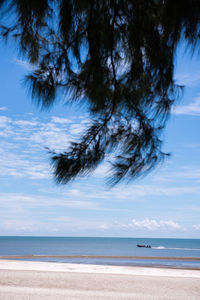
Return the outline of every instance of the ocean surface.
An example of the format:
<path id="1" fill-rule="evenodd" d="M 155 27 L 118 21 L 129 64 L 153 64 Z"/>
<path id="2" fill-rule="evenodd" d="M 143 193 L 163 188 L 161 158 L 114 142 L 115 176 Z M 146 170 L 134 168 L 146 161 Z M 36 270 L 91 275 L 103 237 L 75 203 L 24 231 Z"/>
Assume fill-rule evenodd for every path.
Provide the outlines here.
<path id="1" fill-rule="evenodd" d="M 107 238 L 73 237 L 4 237 L 0 237 L 0 257 L 8 256 L 12 259 L 12 256 L 20 256 L 16 259 L 40 261 L 62 262 L 69 263 L 79 263 L 111 265 L 121 265 L 164 266 L 173 267 L 196 268 L 200 268 L 200 239 L 185 239 L 139 238 Z M 138 248 L 137 244 L 151 245 L 151 248 Z"/>

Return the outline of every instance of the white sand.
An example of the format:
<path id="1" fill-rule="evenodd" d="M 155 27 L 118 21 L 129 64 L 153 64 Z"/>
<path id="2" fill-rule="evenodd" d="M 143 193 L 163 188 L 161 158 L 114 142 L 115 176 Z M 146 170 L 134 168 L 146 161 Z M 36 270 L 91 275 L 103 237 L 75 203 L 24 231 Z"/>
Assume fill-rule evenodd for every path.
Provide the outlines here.
<path id="1" fill-rule="evenodd" d="M 88 299 L 100 300 L 101 299 L 189 299 L 200 299 L 200 270 L 194 270 L 158 268 L 115 266 L 109 266 L 74 264 L 24 261 L 0 260 L 0 299 L 79 299 L 83 300 Z"/>

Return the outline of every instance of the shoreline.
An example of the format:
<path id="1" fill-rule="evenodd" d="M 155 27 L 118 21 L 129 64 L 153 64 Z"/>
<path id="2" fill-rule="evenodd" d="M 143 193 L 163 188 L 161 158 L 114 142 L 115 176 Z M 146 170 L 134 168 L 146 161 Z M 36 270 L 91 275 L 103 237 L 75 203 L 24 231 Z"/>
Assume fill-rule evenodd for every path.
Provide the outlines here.
<path id="1" fill-rule="evenodd" d="M 200 278 L 200 269 L 179 268 L 146 266 L 129 266 L 109 265 L 87 264 L 72 263 L 54 262 L 28 261 L 17 260 L 0 260 L 0 270 L 36 271 L 55 272 L 64 272 L 87 273 L 109 274 L 134 275 L 162 276 L 183 277 Z"/>
<path id="2" fill-rule="evenodd" d="M 200 257 L 180 257 L 160 256 L 111 256 L 91 255 L 44 255 L 40 255 L 34 254 L 36 255 L 0 255 L 0 259 L 24 259 L 29 258 L 27 259 L 50 258 L 61 258 L 72 259 L 76 258 L 91 259 L 120 259 L 141 260 L 163 260 L 182 261 L 200 261 Z"/>
<path id="3" fill-rule="evenodd" d="M 68 264 L 89 265 L 111 266 L 138 267 L 154 268 L 173 269 L 199 270 L 200 270 L 200 257 L 168 257 L 164 256 L 160 257 L 144 256 L 108 256 L 86 255 L 3 255 L 5 256 L 0 255 L 0 261 L 4 260 L 13 261 L 27 261 L 35 263 L 39 262 L 58 263 Z"/>

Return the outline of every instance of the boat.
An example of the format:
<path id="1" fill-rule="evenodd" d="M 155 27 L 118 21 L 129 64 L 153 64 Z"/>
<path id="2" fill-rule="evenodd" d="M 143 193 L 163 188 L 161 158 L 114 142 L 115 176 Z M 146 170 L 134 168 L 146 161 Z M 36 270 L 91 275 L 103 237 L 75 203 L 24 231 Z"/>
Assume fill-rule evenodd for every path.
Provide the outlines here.
<path id="1" fill-rule="evenodd" d="M 142 248 L 151 248 L 151 245 L 144 245 L 138 244 L 137 247 Z"/>

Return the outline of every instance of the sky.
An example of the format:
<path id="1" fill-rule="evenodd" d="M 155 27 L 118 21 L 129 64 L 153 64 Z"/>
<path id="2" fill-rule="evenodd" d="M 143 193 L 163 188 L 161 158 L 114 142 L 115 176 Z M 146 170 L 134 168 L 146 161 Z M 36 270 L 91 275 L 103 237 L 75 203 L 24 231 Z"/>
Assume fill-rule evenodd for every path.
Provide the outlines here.
<path id="1" fill-rule="evenodd" d="M 175 78 L 176 82 L 185 86 L 182 97 L 178 100 L 173 110 L 164 133 L 164 145 L 163 150 L 171 153 L 170 157 L 159 167 L 144 178 L 127 184 L 122 183 L 111 189 L 106 183 L 105 179 L 109 174 L 109 165 L 107 161 L 89 176 L 74 181 L 66 185 L 57 185 L 54 180 L 50 158 L 47 148 L 63 152 L 68 146 L 70 141 L 78 138 L 88 122 L 90 116 L 82 108 L 70 106 L 58 101 L 50 110 L 42 110 L 33 102 L 24 84 L 24 77 L 31 69 L 30 65 L 25 61 L 19 58 L 15 49 L 11 49 L 0 41 L 0 82 L 1 86 L 0 101 L 0 235 L 25 236 L 55 236 L 144 237 L 189 238 L 200 238 L 200 137 L 199 133 L 200 123 L 200 55 L 194 53 L 193 58 L 182 44 L 177 51 Z"/>

